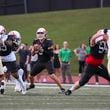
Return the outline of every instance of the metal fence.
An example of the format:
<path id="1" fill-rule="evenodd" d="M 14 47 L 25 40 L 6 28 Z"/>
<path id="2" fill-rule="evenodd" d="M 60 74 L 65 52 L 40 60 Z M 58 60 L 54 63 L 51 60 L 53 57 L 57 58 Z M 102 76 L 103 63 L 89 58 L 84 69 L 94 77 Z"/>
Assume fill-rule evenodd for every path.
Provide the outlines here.
<path id="1" fill-rule="evenodd" d="M 16 14 L 23 13 L 41 12 L 46 11 L 64 10 L 71 9 L 81 9 L 85 8 L 83 9 L 88 8 L 98 8 L 109 7 L 110 5 L 110 0 L 0 0 L 0 15 Z"/>

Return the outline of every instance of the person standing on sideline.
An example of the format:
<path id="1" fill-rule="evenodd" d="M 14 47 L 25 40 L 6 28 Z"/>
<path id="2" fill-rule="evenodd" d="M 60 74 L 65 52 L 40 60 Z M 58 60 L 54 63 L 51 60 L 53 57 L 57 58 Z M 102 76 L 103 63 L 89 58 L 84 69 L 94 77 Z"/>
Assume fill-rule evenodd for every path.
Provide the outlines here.
<path id="1" fill-rule="evenodd" d="M 86 50 L 85 52 L 86 46 L 83 42 L 80 47 L 73 50 L 73 51 L 78 58 L 79 68 L 79 76 L 81 76 L 83 72 L 85 63 L 86 55 Z"/>
<path id="2" fill-rule="evenodd" d="M 67 41 L 64 41 L 63 44 L 63 48 L 61 48 L 59 52 L 59 56 L 62 68 L 62 75 L 63 83 L 66 83 L 66 75 L 68 78 L 68 80 L 70 84 L 73 84 L 72 75 L 71 76 L 71 71 L 70 67 L 71 61 L 73 54 L 72 50 L 69 48 L 69 45 Z"/>
<path id="3" fill-rule="evenodd" d="M 94 35 L 90 38 L 90 54 L 86 59 L 86 65 L 84 69 L 84 72 L 80 79 L 76 82 L 75 82 L 74 86 L 73 86 L 65 92 L 65 95 L 69 95 L 73 92 L 71 91 L 74 91 L 85 85 L 94 74 L 96 74 L 104 78 L 109 81 L 110 81 L 110 77 L 106 66 L 103 65 L 104 56 L 106 55 L 108 49 L 107 42 L 108 38 L 107 31 L 109 30 L 105 29 L 103 31 L 103 35 L 101 32 L 101 30 L 100 30 Z"/>
<path id="4" fill-rule="evenodd" d="M 53 54 L 54 52 L 54 67 L 55 73 L 57 77 L 60 77 L 61 73 L 61 66 L 59 58 L 59 49 L 60 49 L 58 44 L 54 45 Z"/>
<path id="5" fill-rule="evenodd" d="M 36 32 L 36 38 L 33 42 L 33 47 L 35 44 L 38 45 L 37 47 L 34 51 L 36 54 L 36 50 L 38 55 L 38 60 L 37 62 L 33 67 L 30 73 L 30 83 L 31 83 L 27 89 L 27 90 L 30 89 L 34 88 L 35 87 L 34 82 L 34 76 L 38 75 L 41 71 L 42 73 L 42 70 L 47 69 L 48 71 L 48 73 L 50 76 L 55 82 L 59 87 L 62 93 L 66 92 L 65 91 L 65 90 L 62 86 L 56 75 L 54 73 L 53 58 L 53 41 L 51 39 L 47 39 L 47 30 L 44 28 L 38 28 Z"/>

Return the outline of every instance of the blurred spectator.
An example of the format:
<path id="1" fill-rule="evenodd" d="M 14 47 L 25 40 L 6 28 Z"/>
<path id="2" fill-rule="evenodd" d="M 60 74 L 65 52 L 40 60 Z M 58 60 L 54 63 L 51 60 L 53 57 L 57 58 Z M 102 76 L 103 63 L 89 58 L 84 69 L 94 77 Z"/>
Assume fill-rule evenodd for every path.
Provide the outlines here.
<path id="1" fill-rule="evenodd" d="M 31 71 L 28 69 L 30 69 L 29 65 L 30 61 L 31 52 L 30 52 L 28 44 L 21 44 L 21 45 L 17 51 L 17 52 L 19 56 L 19 63 L 20 67 L 24 70 L 24 75 L 23 79 L 26 80 L 28 80 L 28 75 L 29 73 L 27 72 Z"/>
<path id="2" fill-rule="evenodd" d="M 74 50 L 75 55 L 78 57 L 79 69 L 79 76 L 83 74 L 82 73 L 84 69 L 85 61 L 86 55 L 86 51 L 85 50 L 86 46 L 83 42 L 80 47 L 75 49 Z"/>
<path id="3" fill-rule="evenodd" d="M 70 67 L 71 60 L 73 55 L 73 53 L 71 49 L 69 49 L 69 45 L 67 41 L 64 41 L 63 43 L 63 47 L 64 48 L 60 49 L 59 53 L 59 57 L 61 62 L 62 69 L 62 73 L 63 83 L 66 83 L 66 75 L 68 78 L 69 83 L 73 83 L 71 72 Z"/>
<path id="4" fill-rule="evenodd" d="M 54 46 L 53 52 L 54 54 L 54 65 L 55 73 L 57 76 L 58 78 L 60 76 L 61 72 L 61 67 L 59 58 L 58 53 L 59 55 L 59 45 L 57 44 L 55 45 Z"/>

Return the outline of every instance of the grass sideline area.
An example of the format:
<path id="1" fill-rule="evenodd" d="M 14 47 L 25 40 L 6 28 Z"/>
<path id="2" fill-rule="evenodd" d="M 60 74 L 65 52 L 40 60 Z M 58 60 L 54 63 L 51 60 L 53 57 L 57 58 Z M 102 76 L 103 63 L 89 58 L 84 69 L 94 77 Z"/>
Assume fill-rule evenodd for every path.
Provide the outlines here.
<path id="1" fill-rule="evenodd" d="M 85 86 L 81 88 L 77 91 L 76 91 L 70 96 L 65 96 L 64 94 L 60 94 L 58 93 L 59 91 L 58 87 L 54 84 L 50 85 L 46 84 L 37 84 L 35 89 L 30 90 L 26 95 L 21 95 L 20 93 L 14 92 L 14 86 L 9 84 L 8 84 L 6 88 L 6 91 L 4 95 L 0 95 L 0 110 L 109 110 L 110 108 L 110 95 L 109 90 L 110 92 L 110 87 L 108 86 L 89 86 Z M 64 85 L 66 89 L 70 87 L 70 85 Z"/>
<path id="2" fill-rule="evenodd" d="M 26 43 L 32 44 L 32 42 L 35 37 L 35 33 L 37 28 L 40 27 L 45 27 L 48 31 L 49 38 L 52 38 L 54 42 L 54 43 L 58 43 L 62 48 L 62 45 L 63 41 L 67 40 L 69 42 L 71 50 L 77 47 L 83 42 L 87 44 L 88 44 L 88 38 L 95 33 L 98 29 L 103 28 L 110 28 L 110 8 L 97 8 L 95 9 L 87 9 L 60 11 L 47 12 L 28 14 L 11 15 L 5 16 L 0 16 L 0 24 L 4 25 L 6 27 L 7 31 L 7 32 L 11 30 L 17 30 L 21 33 L 23 42 Z M 78 66 L 77 59 L 74 55 L 73 57 L 72 64 L 72 73 L 77 73 L 78 71 Z"/>

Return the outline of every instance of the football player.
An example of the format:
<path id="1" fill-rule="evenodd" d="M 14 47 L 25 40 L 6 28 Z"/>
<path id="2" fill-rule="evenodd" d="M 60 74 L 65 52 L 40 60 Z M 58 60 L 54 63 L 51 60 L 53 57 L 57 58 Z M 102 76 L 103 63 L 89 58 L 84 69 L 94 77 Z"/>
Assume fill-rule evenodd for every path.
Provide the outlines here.
<path id="1" fill-rule="evenodd" d="M 107 68 L 110 76 L 110 29 L 108 29 L 107 32 L 108 38 L 107 42 L 108 48 L 107 57 L 108 61 L 107 64 Z M 104 29 L 100 29 L 102 30 L 100 30 L 95 34 L 104 34 Z M 94 37 L 95 37 L 95 36 L 94 35 Z"/>
<path id="2" fill-rule="evenodd" d="M 65 95 L 69 95 L 73 92 L 71 91 L 74 91 L 85 85 L 94 74 L 96 74 L 108 80 L 109 81 L 110 81 L 110 77 L 106 67 L 103 64 L 104 57 L 107 52 L 107 47 L 108 49 L 107 44 L 108 37 L 107 32 L 109 30 L 105 29 L 103 31 L 103 35 L 100 30 L 94 35 L 90 38 L 90 47 L 91 49 L 90 54 L 86 59 L 86 63 L 83 74 L 80 79 L 80 80 L 75 83 L 72 87 L 65 92 Z"/>
<path id="3" fill-rule="evenodd" d="M 38 54 L 38 60 L 36 64 L 32 67 L 32 70 L 30 74 L 30 83 L 31 83 L 28 89 L 34 88 L 35 87 L 34 82 L 34 76 L 38 75 L 42 70 L 47 69 L 48 71 L 48 73 L 50 76 L 55 82 L 59 87 L 61 91 L 62 92 L 66 91 L 65 90 L 62 86 L 56 75 L 54 74 L 53 61 L 53 43 L 51 39 L 47 39 L 47 30 L 44 28 L 38 28 L 36 32 L 36 38 L 33 42 L 33 46 L 35 46 L 35 51 L 33 52 Z"/>
<path id="4" fill-rule="evenodd" d="M 3 94 L 4 92 L 5 85 L 4 82 L 5 84 L 4 75 L 4 71 L 2 63 L 1 56 L 0 57 L 0 93 Z M 0 50 L 1 48 L 1 47 L 3 40 L 7 39 L 6 38 L 6 30 L 4 26 L 0 25 Z"/>
<path id="5" fill-rule="evenodd" d="M 23 81 L 21 80 L 17 74 L 17 70 L 16 57 L 14 51 L 16 51 L 17 47 L 18 48 L 21 41 L 21 36 L 19 32 L 14 30 L 15 31 L 10 31 L 6 37 L 5 39 L 3 36 L 2 41 L 0 47 L 0 55 L 2 60 L 3 66 L 6 66 L 7 70 L 7 72 L 5 73 L 9 74 L 9 73 L 19 82 L 22 89 L 22 94 L 26 94 L 26 88 Z"/>

